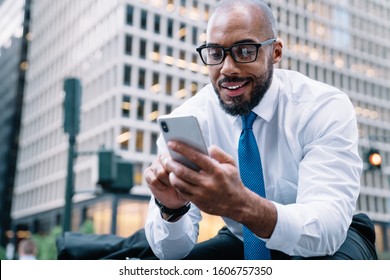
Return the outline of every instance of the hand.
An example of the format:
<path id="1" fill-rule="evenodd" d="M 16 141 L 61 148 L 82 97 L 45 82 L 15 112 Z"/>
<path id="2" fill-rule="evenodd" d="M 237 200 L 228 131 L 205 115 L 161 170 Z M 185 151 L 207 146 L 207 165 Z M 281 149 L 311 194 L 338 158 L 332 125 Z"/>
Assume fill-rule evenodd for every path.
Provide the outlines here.
<path id="1" fill-rule="evenodd" d="M 178 197 L 191 201 L 200 209 L 205 212 L 213 215 L 217 215 L 229 218 L 245 225 L 260 237 L 267 238 L 271 235 L 275 227 L 277 219 L 277 213 L 275 205 L 270 201 L 253 192 L 244 186 L 241 180 L 238 169 L 233 158 L 216 146 L 209 147 L 209 156 L 205 155 L 186 145 L 177 141 L 171 141 L 167 144 L 172 150 L 183 155 L 200 167 L 201 171 L 197 172 L 169 158 L 164 159 L 165 171 L 169 173 L 169 185 L 176 190 Z"/>
<path id="2" fill-rule="evenodd" d="M 172 209 L 178 209 L 189 201 L 182 197 L 172 186 L 169 181 L 169 174 L 162 163 L 170 158 L 168 154 L 164 154 L 166 155 L 161 155 L 152 163 L 150 167 L 146 168 L 144 173 L 145 179 L 151 191 L 156 199 L 157 199 L 165 206 Z"/>
<path id="3" fill-rule="evenodd" d="M 239 212 L 234 208 L 240 208 L 245 203 L 245 199 L 249 194 L 248 189 L 244 187 L 241 181 L 238 169 L 233 158 L 219 148 L 215 146 L 210 147 L 209 152 L 210 156 L 205 155 L 188 146 L 183 143 L 175 141 L 170 141 L 167 145 L 176 152 L 180 153 L 199 166 L 202 170 L 197 172 L 167 157 L 164 163 L 166 170 L 169 174 L 169 185 L 173 187 L 181 197 L 191 201 L 199 207 L 203 211 L 210 214 L 223 216 L 233 218 L 235 214 Z"/>

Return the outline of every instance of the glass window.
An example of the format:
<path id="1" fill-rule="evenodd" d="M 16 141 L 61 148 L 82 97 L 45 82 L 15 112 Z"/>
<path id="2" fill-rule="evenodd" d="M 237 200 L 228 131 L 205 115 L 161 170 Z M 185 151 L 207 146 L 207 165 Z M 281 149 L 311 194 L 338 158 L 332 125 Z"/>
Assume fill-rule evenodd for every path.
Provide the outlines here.
<path id="1" fill-rule="evenodd" d="M 172 76 L 168 75 L 166 78 L 166 86 L 165 90 L 167 95 L 172 95 Z"/>
<path id="2" fill-rule="evenodd" d="M 179 82 L 179 91 L 177 93 L 177 98 L 181 99 L 185 98 L 187 93 L 186 92 L 185 85 L 185 81 L 184 79 L 180 79 Z"/>
<path id="3" fill-rule="evenodd" d="M 133 25 L 133 15 L 134 7 L 131 5 L 127 5 L 126 19 L 126 23 L 129 25 Z"/>
<path id="4" fill-rule="evenodd" d="M 151 146 L 150 148 L 151 154 L 157 154 L 157 145 L 156 143 L 158 138 L 158 134 L 156 133 L 152 133 L 151 136 Z"/>
<path id="5" fill-rule="evenodd" d="M 155 62 L 161 61 L 160 60 L 160 45 L 158 43 L 154 43 L 153 46 L 152 60 Z"/>
<path id="6" fill-rule="evenodd" d="M 131 66 L 129 65 L 125 65 L 124 70 L 124 84 L 126 85 L 130 85 L 131 83 Z"/>
<path id="7" fill-rule="evenodd" d="M 152 86 L 151 91 L 154 93 L 159 93 L 161 91 L 161 87 L 159 83 L 159 76 L 160 76 L 158 72 L 153 72 L 152 77 Z"/>
<path id="8" fill-rule="evenodd" d="M 144 111 L 145 103 L 144 99 L 138 99 L 137 114 L 137 119 L 139 120 L 143 120 L 144 118 Z"/>
<path id="9" fill-rule="evenodd" d="M 174 23 L 172 19 L 168 19 L 167 30 L 167 34 L 168 38 L 173 38 L 173 25 Z"/>
<path id="10" fill-rule="evenodd" d="M 141 20 L 140 25 L 141 29 L 146 30 L 147 28 L 147 12 L 146 10 L 142 10 L 141 13 Z"/>
<path id="11" fill-rule="evenodd" d="M 179 54 L 179 58 L 182 60 L 186 60 L 186 56 L 185 58 L 186 54 L 185 51 L 181 50 L 180 50 Z"/>
<path id="12" fill-rule="evenodd" d="M 204 20 L 207 21 L 208 21 L 210 14 L 210 5 L 206 4 L 205 4 L 204 11 Z"/>
<path id="13" fill-rule="evenodd" d="M 142 152 L 143 150 L 143 143 L 144 135 L 144 131 L 140 130 L 137 130 L 136 135 L 136 151 L 138 152 Z"/>
<path id="14" fill-rule="evenodd" d="M 146 59 L 146 52 L 147 44 L 146 40 L 142 39 L 141 38 L 140 42 L 139 57 L 142 59 Z"/>
<path id="15" fill-rule="evenodd" d="M 142 89 L 145 89 L 146 72 L 145 69 L 141 68 L 140 70 L 139 68 L 138 84 L 138 87 Z"/>
<path id="16" fill-rule="evenodd" d="M 159 103 L 154 101 L 152 104 L 152 109 L 150 115 L 150 119 L 152 122 L 156 122 L 157 120 L 158 115 L 159 117 Z"/>
<path id="17" fill-rule="evenodd" d="M 198 63 L 198 55 L 194 54 L 192 54 L 192 61 L 191 59 L 192 65 L 193 65 L 197 65 Z M 191 69 L 194 73 L 195 72 L 197 71 L 197 67 L 194 67 L 192 66 Z"/>
<path id="18" fill-rule="evenodd" d="M 122 116 L 125 117 L 130 117 L 131 107 L 131 97 L 127 95 L 124 95 L 122 99 Z"/>
<path id="19" fill-rule="evenodd" d="M 196 27 L 192 27 L 192 44 L 196 46 L 198 45 L 198 29 Z"/>
<path id="20" fill-rule="evenodd" d="M 153 72 L 153 85 L 155 85 L 159 83 L 159 73 L 157 72 Z"/>
<path id="21" fill-rule="evenodd" d="M 171 47 L 167 47 L 167 55 L 171 57 L 173 57 L 173 48 Z"/>
<path id="22" fill-rule="evenodd" d="M 170 114 L 173 110 L 173 109 L 172 105 L 168 104 L 165 106 L 165 114 Z"/>
<path id="23" fill-rule="evenodd" d="M 127 55 L 131 55 L 132 53 L 132 36 L 128 35 L 126 35 L 125 42 L 125 52 Z"/>
<path id="24" fill-rule="evenodd" d="M 198 88 L 198 86 L 197 82 L 192 82 L 190 90 L 191 90 L 191 93 L 193 97 L 197 92 Z"/>
<path id="25" fill-rule="evenodd" d="M 165 62 L 168 66 L 172 66 L 174 64 L 174 60 L 173 49 L 172 47 L 167 47 L 166 54 L 167 54 L 165 58 Z"/>
<path id="26" fill-rule="evenodd" d="M 155 15 L 154 18 L 154 33 L 159 34 L 160 32 L 160 23 L 161 19 L 160 15 Z"/>
<path id="27" fill-rule="evenodd" d="M 174 4 L 174 0 L 167 0 L 167 4 L 166 7 L 167 11 L 171 12 L 174 11 L 175 7 Z"/>
<path id="28" fill-rule="evenodd" d="M 182 24 L 181 22 L 180 27 L 178 34 L 179 39 L 184 42 L 186 38 L 186 26 L 183 22 Z"/>
<path id="29" fill-rule="evenodd" d="M 128 127 L 122 127 L 121 130 L 121 134 L 117 137 L 120 147 L 120 148 L 125 150 L 128 149 L 129 146 L 130 132 Z"/>

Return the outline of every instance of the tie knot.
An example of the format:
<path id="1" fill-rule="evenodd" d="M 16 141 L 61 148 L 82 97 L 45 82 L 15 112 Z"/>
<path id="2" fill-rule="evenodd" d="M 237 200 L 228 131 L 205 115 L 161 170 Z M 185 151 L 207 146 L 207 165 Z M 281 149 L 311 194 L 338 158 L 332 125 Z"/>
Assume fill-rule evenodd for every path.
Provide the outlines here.
<path id="1" fill-rule="evenodd" d="M 251 113 L 243 116 L 242 117 L 242 128 L 245 129 L 252 129 L 252 126 L 257 116 L 256 113 L 252 112 L 249 112 Z"/>

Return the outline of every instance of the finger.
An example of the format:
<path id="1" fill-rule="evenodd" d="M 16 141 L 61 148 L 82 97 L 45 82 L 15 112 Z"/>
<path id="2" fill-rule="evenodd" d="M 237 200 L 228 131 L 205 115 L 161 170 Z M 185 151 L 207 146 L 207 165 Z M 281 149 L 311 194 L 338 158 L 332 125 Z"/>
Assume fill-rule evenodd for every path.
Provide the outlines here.
<path id="1" fill-rule="evenodd" d="M 159 191 L 163 191 L 167 189 L 169 185 L 169 179 L 167 179 L 168 183 L 168 184 L 165 183 L 161 180 L 155 175 L 155 171 L 151 168 L 153 167 L 148 167 L 147 169 L 146 167 L 144 174 L 145 180 L 147 184 L 152 191 L 153 193 L 153 190 Z"/>
<path id="2" fill-rule="evenodd" d="M 158 159 L 155 161 L 153 163 L 151 167 L 153 171 L 155 176 L 162 182 L 167 185 L 169 185 L 169 180 L 168 176 L 169 172 L 166 168 L 164 164 L 165 159 L 165 155 L 159 155 Z"/>
<path id="3" fill-rule="evenodd" d="M 206 176 L 206 169 L 207 173 L 211 173 L 215 167 L 216 161 L 202 154 L 199 155 L 203 157 L 210 163 L 205 163 L 200 167 L 209 167 L 204 170 L 202 168 L 199 172 L 188 167 L 180 162 L 174 160 L 170 157 L 166 157 L 162 160 L 166 171 L 170 173 L 173 173 L 182 180 L 191 185 L 195 186 L 201 184 L 204 180 Z M 199 153 L 195 150 L 194 151 L 195 153 Z M 169 184 L 173 184 L 170 181 Z M 191 149 L 193 148 L 187 147 Z"/>
<path id="4" fill-rule="evenodd" d="M 224 163 L 229 164 L 236 165 L 234 158 L 229 154 L 228 154 L 222 150 L 222 149 L 215 145 L 211 145 L 209 149 L 209 153 L 210 157 L 214 159 L 220 163 Z"/>
<path id="5" fill-rule="evenodd" d="M 171 172 L 169 175 L 169 178 L 171 186 L 173 187 L 180 196 L 181 197 L 185 199 L 190 200 L 193 195 L 194 187 L 194 185 L 190 184 L 175 174 L 176 173 Z"/>
<path id="6" fill-rule="evenodd" d="M 201 168 L 201 169 L 206 170 L 212 166 L 212 161 L 210 157 L 209 156 L 202 153 L 190 146 L 178 141 L 169 141 L 167 144 L 169 148 L 178 153 L 181 154 L 189 160 Z"/>

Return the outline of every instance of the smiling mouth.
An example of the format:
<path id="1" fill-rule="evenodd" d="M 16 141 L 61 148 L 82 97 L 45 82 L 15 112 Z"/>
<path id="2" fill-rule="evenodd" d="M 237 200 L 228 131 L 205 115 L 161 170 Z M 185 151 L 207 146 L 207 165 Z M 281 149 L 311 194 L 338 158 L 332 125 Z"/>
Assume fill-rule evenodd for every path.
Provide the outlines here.
<path id="1" fill-rule="evenodd" d="M 243 81 L 244 80 L 238 81 L 226 81 L 226 80 L 220 83 L 220 87 L 222 91 L 225 91 L 224 95 L 229 98 L 234 98 L 240 96 L 246 92 L 246 87 L 249 83 L 250 81 L 247 80 Z"/>
<path id="2" fill-rule="evenodd" d="M 235 82 L 224 82 L 220 84 L 221 88 L 227 89 L 230 90 L 235 90 L 239 89 L 243 87 L 249 83 L 249 81 L 245 81 L 243 82 L 239 82 L 241 83 Z"/>

